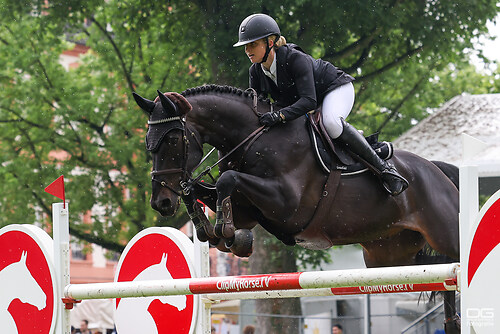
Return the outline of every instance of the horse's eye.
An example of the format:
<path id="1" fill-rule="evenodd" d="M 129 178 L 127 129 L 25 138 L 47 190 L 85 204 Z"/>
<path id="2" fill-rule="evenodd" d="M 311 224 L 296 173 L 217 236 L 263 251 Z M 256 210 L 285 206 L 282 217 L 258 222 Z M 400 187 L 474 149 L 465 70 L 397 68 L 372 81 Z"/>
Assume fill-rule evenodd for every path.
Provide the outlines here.
<path id="1" fill-rule="evenodd" d="M 178 138 L 176 137 L 172 137 L 168 139 L 169 145 L 176 145 L 178 141 Z"/>

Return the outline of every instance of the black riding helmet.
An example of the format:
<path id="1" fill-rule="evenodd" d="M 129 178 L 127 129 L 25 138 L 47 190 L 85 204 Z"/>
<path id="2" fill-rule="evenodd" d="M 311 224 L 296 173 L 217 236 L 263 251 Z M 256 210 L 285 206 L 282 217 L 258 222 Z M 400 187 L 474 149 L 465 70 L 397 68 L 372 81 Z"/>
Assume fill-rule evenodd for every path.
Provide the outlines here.
<path id="1" fill-rule="evenodd" d="M 268 45 L 268 37 L 272 35 L 277 35 L 275 42 L 280 37 L 281 33 L 278 25 L 275 20 L 271 17 L 265 14 L 254 14 L 245 18 L 240 25 L 239 30 L 239 41 L 232 46 L 235 47 L 242 46 L 260 39 L 266 38 L 266 52 L 262 62 L 266 62 L 270 49 Z"/>

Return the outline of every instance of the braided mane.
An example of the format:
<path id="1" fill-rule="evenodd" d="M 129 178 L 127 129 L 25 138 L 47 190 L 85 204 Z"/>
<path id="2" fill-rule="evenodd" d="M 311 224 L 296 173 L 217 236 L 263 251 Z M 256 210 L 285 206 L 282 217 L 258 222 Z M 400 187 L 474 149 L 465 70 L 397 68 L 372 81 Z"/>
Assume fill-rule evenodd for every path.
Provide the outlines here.
<path id="1" fill-rule="evenodd" d="M 194 95 L 213 92 L 217 92 L 237 95 L 247 97 L 253 97 L 253 92 L 249 90 L 243 90 L 239 88 L 234 87 L 225 85 L 224 86 L 212 84 L 208 84 L 210 85 L 205 85 L 187 89 L 180 94 L 186 97 L 192 95 Z M 259 95 L 258 99 L 263 102 L 270 103 L 270 100 Z"/>

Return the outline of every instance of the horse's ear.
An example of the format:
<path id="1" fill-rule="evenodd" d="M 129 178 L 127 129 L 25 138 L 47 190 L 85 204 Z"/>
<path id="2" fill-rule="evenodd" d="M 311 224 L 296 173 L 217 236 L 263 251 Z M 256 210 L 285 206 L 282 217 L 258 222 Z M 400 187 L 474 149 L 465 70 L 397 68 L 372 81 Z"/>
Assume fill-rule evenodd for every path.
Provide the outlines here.
<path id="1" fill-rule="evenodd" d="M 162 256 L 161 263 L 162 263 L 166 265 L 167 257 L 168 253 L 164 253 Z"/>
<path id="2" fill-rule="evenodd" d="M 141 109 L 145 111 L 149 114 L 151 114 L 155 106 L 155 103 L 152 101 L 144 98 L 134 92 L 133 91 L 133 96 L 137 104 Z"/>
<path id="3" fill-rule="evenodd" d="M 23 251 L 21 257 L 20 261 L 18 262 L 21 262 L 26 263 L 27 253 L 27 251 Z"/>
<path id="4" fill-rule="evenodd" d="M 158 95 L 160 99 L 160 101 L 164 110 L 168 112 L 169 111 L 173 112 L 175 115 L 179 116 L 178 109 L 175 103 L 173 102 L 161 92 L 162 91 L 157 90 Z"/>

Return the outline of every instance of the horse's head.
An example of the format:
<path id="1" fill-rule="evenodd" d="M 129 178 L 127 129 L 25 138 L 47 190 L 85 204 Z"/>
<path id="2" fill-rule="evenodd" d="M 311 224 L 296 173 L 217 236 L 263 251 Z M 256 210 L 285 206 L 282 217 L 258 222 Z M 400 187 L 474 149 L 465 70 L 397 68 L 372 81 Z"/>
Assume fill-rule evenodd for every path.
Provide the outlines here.
<path id="1" fill-rule="evenodd" d="M 159 263 L 152 265 L 145 269 L 135 277 L 133 281 L 168 280 L 174 279 L 173 278 L 167 267 L 167 260 L 168 254 L 164 253 Z M 164 304 L 169 304 L 175 307 L 180 311 L 186 308 L 187 299 L 185 295 L 180 295 L 178 296 L 166 296 L 148 297 L 152 300 L 156 299 L 160 300 Z"/>
<path id="2" fill-rule="evenodd" d="M 38 310 L 42 310 L 46 307 L 47 297 L 46 295 L 38 283 L 33 277 L 27 266 L 26 262 L 27 258 L 27 252 L 23 252 L 20 261 L 10 265 L 11 269 L 11 275 L 15 279 L 16 285 L 15 291 L 17 290 L 15 294 L 16 296 L 21 302 L 30 304 L 36 306 Z"/>
<path id="3" fill-rule="evenodd" d="M 197 163 L 201 160 L 202 150 L 201 144 L 194 139 L 194 133 L 186 130 L 185 114 L 190 111 L 191 106 L 182 95 L 175 93 L 162 94 L 159 90 L 157 102 L 148 100 L 134 93 L 134 98 L 139 107 L 149 114 L 148 129 L 146 137 L 146 149 L 151 152 L 153 165 L 152 176 L 152 193 L 150 202 L 152 207 L 164 216 L 176 214 L 185 185 Z"/>

